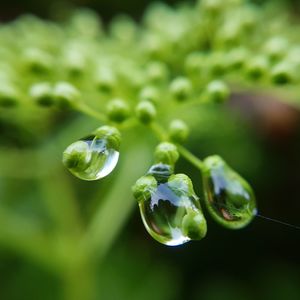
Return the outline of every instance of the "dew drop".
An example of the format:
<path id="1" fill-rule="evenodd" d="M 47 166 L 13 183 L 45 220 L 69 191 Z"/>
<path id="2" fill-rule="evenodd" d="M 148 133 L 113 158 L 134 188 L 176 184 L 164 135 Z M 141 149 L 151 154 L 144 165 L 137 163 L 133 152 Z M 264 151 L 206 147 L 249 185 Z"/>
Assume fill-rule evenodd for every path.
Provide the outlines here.
<path id="1" fill-rule="evenodd" d="M 116 166 L 119 158 L 119 154 L 118 147 L 115 147 L 116 143 L 111 142 L 110 136 L 94 134 L 76 141 L 67 147 L 63 154 L 63 163 L 71 173 L 80 179 L 90 181 L 97 180 L 106 176 L 112 172 Z"/>
<path id="2" fill-rule="evenodd" d="M 205 196 L 205 202 L 209 212 L 216 221 L 225 227 L 232 229 L 239 229 L 249 224 L 256 214 L 256 203 L 253 191 L 249 184 L 238 174 L 228 166 L 220 156 L 210 156 L 204 160 L 203 181 Z"/>
<path id="3" fill-rule="evenodd" d="M 138 180 L 134 190 L 135 196 L 139 202 L 139 206 L 142 219 L 146 229 L 151 236 L 160 243 L 170 246 L 175 246 L 180 245 L 194 239 L 202 239 L 206 234 L 206 222 L 202 213 L 199 201 L 193 189 L 192 183 L 188 176 L 181 174 L 170 174 L 170 166 L 162 164 L 152 166 L 147 175 Z"/>

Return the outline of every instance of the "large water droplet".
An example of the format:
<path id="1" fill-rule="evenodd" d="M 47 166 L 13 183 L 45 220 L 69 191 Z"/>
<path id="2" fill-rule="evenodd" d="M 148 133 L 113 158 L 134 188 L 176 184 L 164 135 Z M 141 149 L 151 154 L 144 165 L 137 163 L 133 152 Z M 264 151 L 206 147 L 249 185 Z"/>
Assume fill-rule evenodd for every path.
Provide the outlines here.
<path id="1" fill-rule="evenodd" d="M 168 173 L 169 167 L 165 165 L 159 164 L 151 168 L 147 175 L 138 180 L 135 190 L 135 196 L 139 202 L 139 206 L 143 222 L 147 230 L 152 237 L 159 242 L 166 245 L 173 246 L 180 245 L 194 239 L 200 239 L 204 237 L 206 233 L 206 222 L 203 216 L 198 199 L 194 192 L 192 183 L 188 176 L 181 174 L 172 175 Z"/>
<path id="2" fill-rule="evenodd" d="M 209 212 L 216 221 L 227 228 L 236 229 L 246 226 L 253 218 L 256 214 L 256 203 L 253 191 L 249 184 L 239 175 L 228 166 L 220 156 L 211 156 L 204 160 L 203 180 L 205 193 L 205 202 Z"/>
<path id="3" fill-rule="evenodd" d="M 104 177 L 111 173 L 117 164 L 119 156 L 118 145 L 115 138 L 110 135 L 106 135 L 100 130 L 94 134 L 83 138 L 73 143 L 67 147 L 63 154 L 63 162 L 64 164 L 72 174 L 81 179 L 90 181 L 99 179 Z"/>

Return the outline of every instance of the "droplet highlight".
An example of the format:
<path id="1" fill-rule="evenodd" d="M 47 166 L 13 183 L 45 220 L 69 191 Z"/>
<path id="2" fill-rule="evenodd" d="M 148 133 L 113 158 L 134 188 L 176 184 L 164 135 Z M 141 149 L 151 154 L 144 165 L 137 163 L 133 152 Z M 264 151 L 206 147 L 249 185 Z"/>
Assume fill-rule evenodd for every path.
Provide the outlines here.
<path id="1" fill-rule="evenodd" d="M 204 160 L 203 179 L 203 183 L 205 195 L 205 202 L 208 210 L 212 217 L 219 223 L 225 227 L 232 229 L 238 229 L 244 227 L 250 223 L 257 213 L 255 197 L 251 187 L 242 177 L 229 167 L 221 157 L 216 155 L 208 157 Z"/>
<path id="2" fill-rule="evenodd" d="M 63 154 L 63 163 L 70 172 L 77 177 L 83 180 L 91 181 L 100 179 L 110 174 L 117 165 L 119 157 L 119 136 L 115 137 L 116 129 L 110 130 L 106 130 L 111 128 L 107 126 L 103 126 L 98 129 L 91 135 L 81 139 L 73 143 L 67 147 Z"/>
<path id="3" fill-rule="evenodd" d="M 206 234 L 206 221 L 202 213 L 199 201 L 193 189 L 192 183 L 189 177 L 183 174 L 171 174 L 171 167 L 163 164 L 158 164 L 153 166 L 145 176 L 138 180 L 134 188 L 134 194 L 139 203 L 141 216 L 146 229 L 151 236 L 160 243 L 170 246 L 175 246 L 183 244 L 193 239 L 202 239 Z"/>

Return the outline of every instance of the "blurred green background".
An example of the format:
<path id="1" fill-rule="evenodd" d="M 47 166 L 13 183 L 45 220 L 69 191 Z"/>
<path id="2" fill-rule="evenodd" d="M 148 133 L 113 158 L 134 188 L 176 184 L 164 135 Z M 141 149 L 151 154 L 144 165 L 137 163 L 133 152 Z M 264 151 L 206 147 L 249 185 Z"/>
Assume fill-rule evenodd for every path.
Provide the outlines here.
<path id="1" fill-rule="evenodd" d="M 143 227 L 137 205 L 102 260 L 97 263 L 96 283 L 100 299 L 108 300 L 125 299 L 154 299 L 171 300 L 182 299 L 221 300 L 262 299 L 267 300 L 300 299 L 300 231 L 295 229 L 258 218 L 247 228 L 239 231 L 229 231 L 217 225 L 208 217 L 208 236 L 200 242 L 194 242 L 178 247 L 172 248 L 161 245 L 150 238 Z M 199 121 L 187 145 L 190 150 L 201 157 L 216 153 L 221 155 L 252 184 L 256 192 L 259 211 L 262 215 L 299 225 L 300 143 L 300 112 L 272 98 L 266 100 L 267 104 L 256 97 L 248 94 L 234 95 L 226 107 L 208 107 L 199 112 Z M 0 299 L 7 300 L 47 299 L 61 299 L 62 282 L 45 268 L 0 243 Z M 139 20 L 145 8 L 151 1 L 127 0 L 88 0 L 66 1 L 11 0 L 0 3 L 0 20 L 5 21 L 10 20 L 25 12 L 29 12 L 47 18 L 58 9 L 64 11 L 77 6 L 87 6 L 97 10 L 106 22 L 118 13 L 129 13 Z M 34 220 L 49 217 L 41 200 L 40 186 L 32 179 L 12 178 L 1 167 L 0 196 L 1 205 L 7 206 Z M 20 127 L 1 115 L 0 120 L 0 139 L 1 149 L 22 147 L 34 139 L 29 130 Z M 58 120 L 57 125 L 35 143 L 40 144 L 54 144 L 58 139 L 60 134 L 67 136 L 70 142 L 79 132 L 74 133 L 73 128 L 79 128 L 84 132 L 95 125 L 91 120 Z M 87 219 L 93 211 L 97 203 L 86 203 L 87 193 L 97 196 L 99 187 L 71 178 L 72 185 L 79 199 L 80 207 Z M 201 195 L 200 175 L 181 160 L 177 170 L 191 174 L 197 191 Z M 49 154 L 52 160 L 60 164 L 60 149 L 52 150 L 49 146 Z M 16 160 L 12 149 L 6 158 L 7 152 L 1 150 L 1 166 L 7 159 Z M 22 157 L 19 169 L 11 171 L 22 173 L 22 169 L 27 167 L 26 160 Z M 109 186 L 111 179 L 105 179 L 101 186 L 102 190 Z M 292 7 L 297 7 L 299 1 L 291 1 L 291 11 L 295 11 Z M 6 226 L 5 217 L 0 216 L 0 226 Z M 164 1 L 173 4 L 177 1 Z"/>

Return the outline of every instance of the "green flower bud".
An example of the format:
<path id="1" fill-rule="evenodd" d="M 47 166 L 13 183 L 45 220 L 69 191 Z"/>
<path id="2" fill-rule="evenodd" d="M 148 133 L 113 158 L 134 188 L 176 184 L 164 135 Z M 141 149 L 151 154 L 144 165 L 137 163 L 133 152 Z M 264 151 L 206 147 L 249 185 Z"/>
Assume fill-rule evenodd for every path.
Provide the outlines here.
<path id="1" fill-rule="evenodd" d="M 112 91 L 115 88 L 116 84 L 116 77 L 112 70 L 107 68 L 100 68 L 97 72 L 95 79 L 96 85 L 99 90 L 103 92 L 108 93 Z"/>
<path id="2" fill-rule="evenodd" d="M 188 78 L 182 77 L 177 77 L 171 82 L 170 87 L 170 91 L 173 97 L 178 101 L 183 101 L 187 99 L 192 93 L 192 85 Z"/>
<path id="3" fill-rule="evenodd" d="M 55 85 L 53 94 L 59 106 L 63 108 L 72 107 L 79 101 L 80 93 L 76 87 L 71 84 L 67 82 L 59 82 Z"/>
<path id="4" fill-rule="evenodd" d="M 191 180 L 187 175 L 183 174 L 175 174 L 171 175 L 168 181 L 168 184 L 172 190 L 176 193 L 176 191 L 180 191 L 190 195 L 195 195 L 194 188 L 193 190 L 193 185 Z"/>
<path id="5" fill-rule="evenodd" d="M 63 58 L 63 64 L 66 70 L 72 77 L 76 77 L 80 76 L 84 73 L 86 66 L 86 60 L 83 54 L 79 52 L 80 50 L 75 48 L 70 50 L 66 52 Z"/>
<path id="6" fill-rule="evenodd" d="M 149 101 L 153 103 L 154 104 L 158 103 L 159 99 L 159 94 L 158 89 L 152 86 L 145 86 L 141 91 L 139 95 L 139 99 L 142 101 Z"/>
<path id="7" fill-rule="evenodd" d="M 180 143 L 184 142 L 187 138 L 189 133 L 189 129 L 186 123 L 181 120 L 177 119 L 172 121 L 169 126 L 169 136 L 172 141 L 176 143 Z"/>
<path id="8" fill-rule="evenodd" d="M 135 199 L 139 202 L 144 201 L 151 197 L 151 193 L 153 193 L 156 191 L 157 187 L 157 183 L 156 179 L 152 176 L 150 175 L 146 175 L 137 180 L 137 181 L 132 188 L 132 191 Z"/>
<path id="9" fill-rule="evenodd" d="M 47 82 L 42 82 L 44 83 L 39 83 L 32 85 L 29 92 L 30 96 L 38 105 L 47 107 L 53 105 L 53 104 L 55 100 L 53 94 L 53 90 L 51 84 Z"/>
<path id="10" fill-rule="evenodd" d="M 195 240 L 200 240 L 206 236 L 207 230 L 207 226 L 206 221 L 202 213 L 197 212 L 199 211 L 190 210 L 183 218 L 182 223 L 182 228 L 183 234 L 189 237 L 190 239 Z"/>
<path id="11" fill-rule="evenodd" d="M 150 62 L 146 67 L 146 77 L 147 77 L 149 82 L 151 82 L 155 83 L 155 84 L 164 82 L 168 79 L 169 75 L 169 71 L 166 65 L 167 64 L 165 64 L 161 62 Z"/>
<path id="12" fill-rule="evenodd" d="M 179 152 L 178 154 L 177 148 L 174 144 L 166 142 L 162 142 L 164 143 L 160 143 L 156 148 L 155 153 L 155 160 L 157 163 L 161 163 L 169 165 L 174 166 L 177 161 L 179 157 Z"/>
<path id="13" fill-rule="evenodd" d="M 226 54 L 222 52 L 212 52 L 210 56 L 208 58 L 208 67 L 210 71 L 213 76 L 218 76 L 223 75 L 228 67 L 228 62 L 226 58 Z"/>
<path id="14" fill-rule="evenodd" d="M 70 24 L 72 29 L 80 36 L 89 37 L 89 38 L 93 38 L 101 34 L 102 30 L 102 24 L 101 19 L 100 19 L 98 14 L 92 10 L 87 8 L 81 8 L 80 10 L 76 10 L 74 14 L 72 16 Z"/>
<path id="15" fill-rule="evenodd" d="M 137 30 L 136 25 L 133 19 L 126 15 L 120 15 L 113 19 L 113 20 L 110 25 L 110 31 L 111 35 L 117 39 L 122 42 L 127 43 L 133 42 L 136 35 Z"/>
<path id="16" fill-rule="evenodd" d="M 184 68 L 186 72 L 186 73 L 191 75 L 193 74 L 198 75 L 201 71 L 203 67 L 204 63 L 204 55 L 200 52 L 192 52 L 186 56 L 184 63 Z"/>
<path id="17" fill-rule="evenodd" d="M 33 48 L 28 48 L 30 49 L 26 49 L 23 55 L 23 58 L 26 68 L 35 73 L 45 73 L 50 71 L 53 64 L 51 56 L 45 52 L 39 49 Z"/>
<path id="18" fill-rule="evenodd" d="M 268 71 L 269 67 L 269 63 L 266 57 L 262 56 L 258 56 L 248 61 L 245 67 L 245 71 L 247 76 L 253 79 L 258 79 L 264 76 Z"/>
<path id="19" fill-rule="evenodd" d="M 154 120 L 156 116 L 156 109 L 154 105 L 151 102 L 147 101 L 141 101 L 143 102 L 139 102 L 136 108 L 136 113 L 137 117 L 142 123 L 147 124 Z"/>
<path id="20" fill-rule="evenodd" d="M 3 82 L 0 86 L 0 107 L 9 108 L 14 106 L 18 104 L 19 100 L 19 96 L 15 87 L 14 87 L 8 83 Z"/>
<path id="21" fill-rule="evenodd" d="M 240 47 L 239 48 L 235 48 L 230 51 L 227 56 L 227 63 L 229 68 L 234 69 L 239 69 L 244 66 L 245 62 L 247 61 L 249 56 L 249 52 L 246 48 Z"/>
<path id="22" fill-rule="evenodd" d="M 269 40 L 268 40 L 264 48 L 264 52 L 273 60 L 277 60 L 281 58 L 286 55 L 289 48 L 289 45 L 286 39 L 282 37 L 273 37 Z"/>
<path id="23" fill-rule="evenodd" d="M 293 81 L 294 74 L 294 70 L 292 65 L 286 62 L 282 62 L 276 65 L 275 65 L 271 71 L 271 78 L 272 82 L 279 85 L 281 84 L 285 84 L 289 83 Z"/>
<path id="24" fill-rule="evenodd" d="M 107 113 L 110 120 L 117 123 L 121 123 L 127 119 L 129 117 L 130 113 L 130 109 L 128 105 L 124 100 L 120 99 L 114 99 L 109 102 L 107 106 Z"/>
<path id="25" fill-rule="evenodd" d="M 103 138 L 107 140 L 107 146 L 116 150 L 119 151 L 121 139 L 121 134 L 117 128 L 110 126 L 104 125 L 106 126 L 102 126 L 96 129 L 93 133 L 96 137 L 100 139 Z"/>
<path id="26" fill-rule="evenodd" d="M 83 141 L 77 141 L 77 142 L 73 144 L 68 147 L 67 151 L 64 151 L 63 156 L 63 164 L 69 169 L 76 169 L 77 172 L 84 171 L 89 166 L 91 159 L 91 153 L 90 153 L 88 144 Z"/>
<path id="27" fill-rule="evenodd" d="M 210 13 L 215 14 L 222 10 L 224 6 L 224 0 L 200 0 L 199 3 L 200 8 L 204 10 L 206 12 Z"/>
<path id="28" fill-rule="evenodd" d="M 210 101 L 214 102 L 215 103 L 220 103 L 225 101 L 229 98 L 230 94 L 230 92 L 229 88 L 223 81 L 215 80 L 216 81 L 212 81 L 207 87 L 207 93 Z"/>

